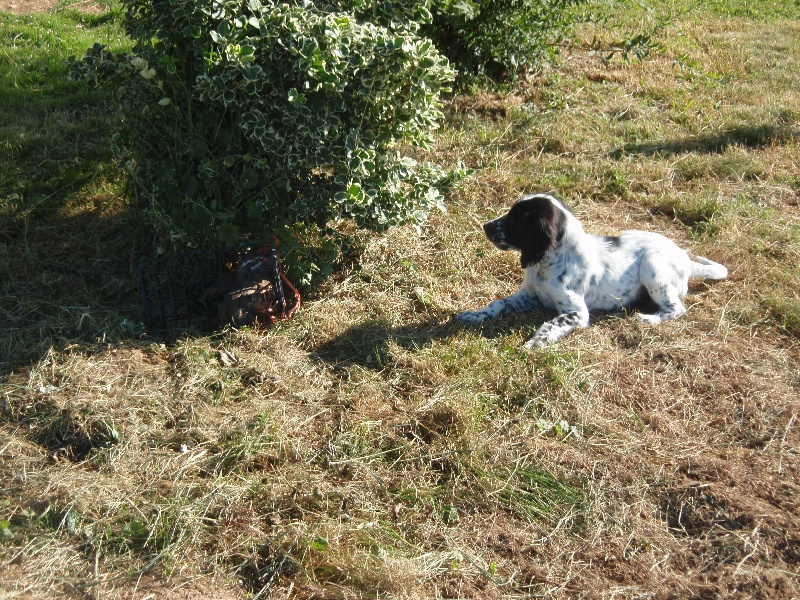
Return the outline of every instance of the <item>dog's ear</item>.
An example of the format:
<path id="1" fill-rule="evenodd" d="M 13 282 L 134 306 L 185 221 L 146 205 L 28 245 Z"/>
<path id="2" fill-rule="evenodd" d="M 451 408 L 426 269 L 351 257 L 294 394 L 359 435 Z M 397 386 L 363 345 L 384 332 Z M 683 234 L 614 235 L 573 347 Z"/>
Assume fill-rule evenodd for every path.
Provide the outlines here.
<path id="1" fill-rule="evenodd" d="M 521 264 L 523 269 L 540 262 L 558 243 L 564 235 L 566 227 L 566 218 L 563 212 L 548 202 L 525 215 L 522 225 L 523 236 L 521 246 Z"/>

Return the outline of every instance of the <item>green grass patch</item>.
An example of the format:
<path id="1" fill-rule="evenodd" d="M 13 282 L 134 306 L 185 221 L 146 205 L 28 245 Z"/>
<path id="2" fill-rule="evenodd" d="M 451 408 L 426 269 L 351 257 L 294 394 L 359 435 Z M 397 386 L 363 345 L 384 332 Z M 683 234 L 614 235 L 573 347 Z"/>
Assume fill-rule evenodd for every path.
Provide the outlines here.
<path id="1" fill-rule="evenodd" d="M 578 487 L 560 480 L 545 470 L 535 467 L 525 467 L 514 473 L 506 482 L 506 486 L 500 491 L 499 496 L 509 510 L 535 520 L 541 520 L 551 523 L 557 522 L 571 511 L 581 515 L 585 502 L 585 496 L 583 491 Z"/>
<path id="2" fill-rule="evenodd" d="M 780 329 L 796 337 L 800 337 L 800 301 L 795 297 L 777 296 L 771 295 L 763 300 L 763 304 L 769 312 L 771 318 Z"/>
<path id="3" fill-rule="evenodd" d="M 97 40 L 119 50 L 129 43 L 123 38 L 115 12 L 92 17 L 76 11 L 63 11 L 26 16 L 3 15 L 0 21 L 0 95 L 5 109 L 0 114 L 0 209 L 5 219 L 28 215 L 35 210 L 52 210 L 72 195 L 92 185 L 96 187 L 112 177 L 113 163 L 110 147 L 111 113 L 102 94 L 90 89 L 83 83 L 69 82 L 67 75 L 67 58 L 81 54 Z"/>
<path id="4" fill-rule="evenodd" d="M 726 209 L 726 205 L 721 199 L 704 196 L 696 197 L 682 197 L 662 198 L 652 205 L 651 211 L 669 216 L 690 227 L 694 235 L 712 237 L 721 232 L 718 223 Z"/>

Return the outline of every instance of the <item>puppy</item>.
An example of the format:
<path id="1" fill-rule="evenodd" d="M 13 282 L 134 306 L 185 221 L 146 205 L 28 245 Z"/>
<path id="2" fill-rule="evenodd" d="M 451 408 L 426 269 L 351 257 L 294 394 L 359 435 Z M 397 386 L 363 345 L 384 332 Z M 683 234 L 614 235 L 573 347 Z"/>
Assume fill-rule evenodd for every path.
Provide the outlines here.
<path id="1" fill-rule="evenodd" d="M 532 194 L 524 197 L 515 203 L 507 214 L 483 225 L 486 236 L 498 249 L 520 251 L 524 275 L 521 289 L 507 298 L 495 300 L 481 310 L 461 312 L 457 318 L 463 323 L 474 324 L 509 313 L 544 308 L 557 311 L 558 316 L 542 325 L 525 345 L 526 349 L 546 346 L 559 340 L 577 327 L 588 327 L 590 310 L 612 310 L 628 306 L 648 297 L 660 308 L 655 314 L 637 314 L 638 318 L 652 324 L 678 317 L 687 311 L 680 299 L 687 294 L 689 278 L 696 277 L 718 280 L 728 277 L 726 267 L 701 257 L 691 260 L 686 252 L 662 235 L 640 231 L 626 231 L 615 237 L 588 235 L 572 212 L 560 199 L 548 194 Z"/>

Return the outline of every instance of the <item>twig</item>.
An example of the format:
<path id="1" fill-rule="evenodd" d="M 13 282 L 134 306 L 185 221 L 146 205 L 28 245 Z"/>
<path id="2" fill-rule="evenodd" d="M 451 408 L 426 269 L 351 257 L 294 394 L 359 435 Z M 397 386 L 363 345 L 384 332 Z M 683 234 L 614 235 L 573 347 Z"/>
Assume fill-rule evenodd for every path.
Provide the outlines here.
<path id="1" fill-rule="evenodd" d="M 778 474 L 782 474 L 782 464 L 784 451 L 784 447 L 786 443 L 786 439 L 789 431 L 797 415 L 793 413 L 785 429 L 780 446 L 779 457 Z"/>

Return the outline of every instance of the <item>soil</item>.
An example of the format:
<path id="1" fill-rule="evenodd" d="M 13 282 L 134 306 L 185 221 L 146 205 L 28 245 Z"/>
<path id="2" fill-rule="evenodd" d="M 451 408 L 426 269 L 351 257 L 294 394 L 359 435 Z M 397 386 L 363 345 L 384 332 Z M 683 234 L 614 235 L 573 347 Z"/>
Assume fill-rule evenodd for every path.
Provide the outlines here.
<path id="1" fill-rule="evenodd" d="M 58 0 L 0 0 L 0 11 L 21 15 L 39 12 L 45 12 L 52 9 L 59 4 L 66 7 L 89 12 L 101 12 L 104 8 L 103 4 L 94 0 L 83 0 L 67 4 L 63 3 Z"/>

